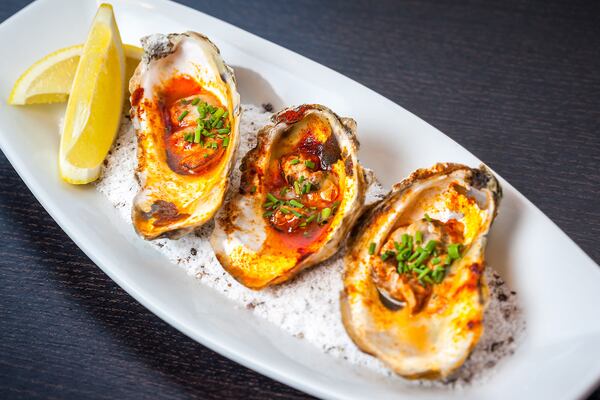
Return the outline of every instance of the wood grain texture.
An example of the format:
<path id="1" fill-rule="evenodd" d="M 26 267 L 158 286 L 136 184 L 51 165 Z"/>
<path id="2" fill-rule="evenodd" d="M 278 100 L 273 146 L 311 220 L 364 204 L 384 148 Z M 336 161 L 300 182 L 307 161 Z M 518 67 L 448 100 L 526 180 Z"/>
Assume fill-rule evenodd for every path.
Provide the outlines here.
<path id="1" fill-rule="evenodd" d="M 325 3 L 315 0 L 280 2 L 229 0 L 186 1 L 181 2 L 238 26 L 328 66 L 386 96 L 440 129 L 494 168 L 562 228 L 596 263 L 600 262 L 600 20 L 599 1 L 554 2 L 419 1 L 344 1 Z M 60 229 L 29 192 L 4 156 L 0 155 L 0 278 L 0 392 L 3 398 L 165 398 L 307 398 L 303 394 L 231 362 L 178 333 L 142 307 L 101 272 Z M 27 4 L 22 0 L 0 1 L 0 22 Z M 600 399 L 599 390 L 591 398 Z"/>

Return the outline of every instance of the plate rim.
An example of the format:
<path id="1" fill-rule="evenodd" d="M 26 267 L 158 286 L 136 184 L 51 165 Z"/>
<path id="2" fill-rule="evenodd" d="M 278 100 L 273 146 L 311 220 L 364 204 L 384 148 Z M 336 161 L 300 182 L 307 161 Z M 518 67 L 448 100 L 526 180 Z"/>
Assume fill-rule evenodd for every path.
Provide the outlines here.
<path id="1" fill-rule="evenodd" d="M 305 379 L 280 372 L 239 351 L 233 351 L 224 344 L 214 340 L 201 332 L 193 332 L 177 319 L 164 312 L 126 279 L 122 278 L 106 265 L 109 264 L 95 253 L 93 246 L 84 243 L 84 239 L 75 234 L 75 229 L 59 208 L 50 204 L 50 196 L 44 192 L 43 184 L 39 186 L 28 169 L 21 161 L 17 152 L 8 151 L 10 144 L 5 140 L 4 135 L 0 135 L 0 148 L 23 182 L 46 211 L 75 244 L 112 280 L 147 309 L 184 335 L 235 362 L 270 378 L 310 394 L 328 398 L 338 398 L 336 391 Z M 343 79 L 354 84 L 410 114 L 416 120 L 425 124 L 469 153 L 464 147 L 427 122 L 388 98 L 360 83 L 328 67 L 286 48 L 220 19 L 188 6 L 167 0 L 145 0 L 161 7 L 174 7 L 197 13 L 227 27 L 236 34 L 247 35 L 250 39 L 261 41 L 261 45 L 271 46 L 315 67 L 317 67 L 339 79 Z M 598 267 L 594 260 L 577 245 L 553 220 L 548 217 L 534 204 L 502 177 L 494 172 L 505 189 L 509 187 L 514 194 L 537 214 L 553 224 L 557 231 L 570 242 L 571 246 L 588 260 L 590 265 Z M 600 383 L 600 364 L 595 373 L 591 373 L 589 382 L 582 382 L 578 389 L 573 387 L 573 394 L 579 398 L 589 395 Z M 44 3 L 51 3 L 55 0 L 35 0 L 0 23 L 0 31 Z M 94 0 L 86 0 L 87 5 L 96 5 L 101 2 Z"/>

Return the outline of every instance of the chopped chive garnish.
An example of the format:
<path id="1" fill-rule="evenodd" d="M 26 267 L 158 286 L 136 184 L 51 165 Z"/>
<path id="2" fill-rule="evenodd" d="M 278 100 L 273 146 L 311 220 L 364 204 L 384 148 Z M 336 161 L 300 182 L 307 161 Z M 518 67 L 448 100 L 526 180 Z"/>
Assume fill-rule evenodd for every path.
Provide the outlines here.
<path id="1" fill-rule="evenodd" d="M 425 245 L 425 250 L 430 254 L 434 249 L 437 245 L 438 244 L 437 241 L 433 240 L 429 240 L 426 246 Z"/>
<path id="2" fill-rule="evenodd" d="M 307 226 L 307 222 L 303 222 L 298 225 L 301 227 L 306 227 Z"/>
<path id="3" fill-rule="evenodd" d="M 217 149 L 218 147 L 218 143 L 214 142 L 213 143 L 212 141 L 211 146 L 213 149 Z"/>
<path id="4" fill-rule="evenodd" d="M 298 181 L 299 183 L 303 183 L 305 179 L 304 176 L 300 176 L 300 177 Z"/>
<path id="5" fill-rule="evenodd" d="M 228 111 L 225 111 L 222 116 L 222 118 L 227 118 L 228 114 Z"/>
<path id="6" fill-rule="evenodd" d="M 282 207 L 279 208 L 279 209 L 282 213 L 286 214 L 290 214 L 290 210 L 286 208 Z"/>
<path id="7" fill-rule="evenodd" d="M 419 274 L 418 278 L 419 280 L 426 276 L 431 270 L 426 267 L 425 267 L 423 271 Z"/>
<path id="8" fill-rule="evenodd" d="M 419 257 L 419 253 L 417 252 L 416 252 L 411 255 L 411 257 L 407 260 L 412 262 L 413 261 Z"/>
<path id="9" fill-rule="evenodd" d="M 386 252 L 382 254 L 381 255 L 381 259 L 384 261 L 388 260 L 386 259 L 391 255 L 387 252 Z"/>
<path id="10" fill-rule="evenodd" d="M 304 216 L 300 213 L 293 209 L 289 209 L 289 211 L 297 217 L 299 218 Z"/>
<path id="11" fill-rule="evenodd" d="M 228 146 L 230 141 L 229 137 L 226 137 L 224 138 L 222 143 L 223 147 L 227 147 Z"/>
<path id="12" fill-rule="evenodd" d="M 417 264 L 422 264 L 429 258 L 429 254 L 425 252 L 422 252 L 417 258 L 414 263 Z"/>
<path id="13" fill-rule="evenodd" d="M 294 159 L 290 161 L 291 166 L 292 165 L 295 165 L 299 163 L 301 161 L 298 159 Z"/>
<path id="14" fill-rule="evenodd" d="M 407 260 L 411 255 L 411 249 L 406 249 L 399 253 L 400 254 L 402 258 L 400 259 L 404 260 Z"/>
<path id="15" fill-rule="evenodd" d="M 223 115 L 225 112 L 225 110 L 221 108 L 218 108 L 212 115 L 214 119 L 218 121 Z"/>
<path id="16" fill-rule="evenodd" d="M 441 259 L 437 257 L 436 257 L 431 260 L 431 261 L 433 265 L 436 265 L 440 263 L 441 261 Z"/>
<path id="17" fill-rule="evenodd" d="M 178 120 L 180 123 L 185 117 L 186 116 L 187 116 L 189 112 L 189 110 L 185 110 L 179 115 Z"/>
<path id="18" fill-rule="evenodd" d="M 313 221 L 318 216 L 315 214 L 310 215 L 307 219 L 306 222 L 307 223 L 309 223 Z"/>
<path id="19" fill-rule="evenodd" d="M 450 244 L 447 249 L 448 253 L 448 256 L 453 259 L 457 259 L 461 257 L 460 256 L 459 244 Z"/>
<path id="20" fill-rule="evenodd" d="M 188 133 L 184 135 L 184 140 L 189 141 L 193 141 L 193 135 L 192 133 Z"/>
<path id="21" fill-rule="evenodd" d="M 196 130 L 194 136 L 193 140 L 195 144 L 196 143 L 200 143 L 200 132 Z"/>
<path id="22" fill-rule="evenodd" d="M 183 105 L 187 105 L 190 104 L 190 101 L 185 99 L 184 99 L 179 102 Z"/>
<path id="23" fill-rule="evenodd" d="M 369 254 L 372 255 L 376 252 L 375 251 L 376 243 L 372 242 L 371 242 L 369 246 Z"/>
<path id="24" fill-rule="evenodd" d="M 294 181 L 294 190 L 296 194 L 297 196 L 298 194 L 298 196 L 302 194 L 301 191 L 298 181 Z"/>
<path id="25" fill-rule="evenodd" d="M 220 134 L 226 134 L 230 132 L 230 128 L 220 128 L 222 129 L 217 129 L 217 132 Z"/>
<path id="26" fill-rule="evenodd" d="M 321 214 L 321 218 L 322 220 L 326 220 L 331 214 L 331 209 L 327 207 L 327 208 L 322 209 Z"/>
<path id="27" fill-rule="evenodd" d="M 311 169 L 314 169 L 315 168 L 315 164 L 314 162 L 310 160 L 306 160 L 305 162 L 305 166 Z"/>
<path id="28" fill-rule="evenodd" d="M 273 215 L 273 211 L 268 211 L 264 213 L 263 216 L 266 217 L 271 217 L 269 216 Z"/>
<path id="29" fill-rule="evenodd" d="M 403 273 L 408 271 L 408 267 L 404 262 L 400 261 L 399 263 L 398 261 L 398 271 L 399 273 Z"/>
<path id="30" fill-rule="evenodd" d="M 417 231 L 415 234 L 415 243 L 420 244 L 422 243 L 423 239 L 423 235 L 421 231 Z"/>
<path id="31" fill-rule="evenodd" d="M 280 201 L 275 197 L 275 196 L 270 193 L 267 193 L 267 197 L 271 202 L 276 203 Z"/>
<path id="32" fill-rule="evenodd" d="M 402 247 L 407 247 L 408 245 L 409 235 L 405 233 L 406 234 L 402 234 L 401 241 L 402 239 Z"/>
<path id="33" fill-rule="evenodd" d="M 432 222 L 432 220 L 430 216 L 426 213 L 425 212 L 424 217 L 428 222 Z"/>
<path id="34" fill-rule="evenodd" d="M 200 99 L 198 98 L 194 98 L 196 99 L 192 100 L 191 104 L 195 106 L 196 105 L 200 102 Z"/>
<path id="35" fill-rule="evenodd" d="M 307 188 L 306 193 L 310 193 L 312 184 L 310 183 L 312 182 L 308 181 L 306 182 L 306 186 Z"/>
<path id="36" fill-rule="evenodd" d="M 395 248 L 397 252 L 401 252 L 403 248 L 403 246 L 399 246 L 401 245 L 397 242 L 395 240 L 393 243 Z"/>
<path id="37" fill-rule="evenodd" d="M 290 199 L 288 203 L 293 206 L 295 207 L 302 208 L 304 207 L 304 205 L 296 200 L 294 199 Z"/>
<path id="38" fill-rule="evenodd" d="M 250 190 L 250 193 L 253 194 L 255 193 L 257 188 L 255 187 L 257 186 L 252 186 Z"/>
<path id="39" fill-rule="evenodd" d="M 280 191 L 280 195 L 281 197 L 285 196 L 286 192 L 287 194 L 288 189 L 287 187 L 283 187 Z"/>
<path id="40" fill-rule="evenodd" d="M 208 154 L 204 154 L 203 156 L 204 158 L 208 158 L 210 156 Z"/>

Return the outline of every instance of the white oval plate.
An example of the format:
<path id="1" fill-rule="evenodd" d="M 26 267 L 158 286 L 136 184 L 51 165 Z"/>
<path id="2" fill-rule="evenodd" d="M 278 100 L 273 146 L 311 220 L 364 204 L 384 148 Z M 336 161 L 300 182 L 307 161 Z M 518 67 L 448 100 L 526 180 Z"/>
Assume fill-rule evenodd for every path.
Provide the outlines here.
<path id="1" fill-rule="evenodd" d="M 405 386 L 327 356 L 311 345 L 305 344 L 233 304 L 222 295 L 189 278 L 183 270 L 171 267 L 150 245 L 136 236 L 130 225 L 123 221 L 105 198 L 92 187 L 75 187 L 62 183 L 57 173 L 57 125 L 64 106 L 0 107 L 0 147 L 40 203 L 72 239 L 110 277 L 147 308 L 180 331 L 208 347 L 252 369 L 311 394 L 328 398 L 442 398 L 555 399 L 578 398 L 590 392 L 600 375 L 600 269 L 561 230 L 509 184 L 501 179 L 505 196 L 490 238 L 488 260 L 520 295 L 527 324 L 526 338 L 515 354 L 502 363 L 489 382 L 460 391 Z M 124 42 L 136 43 L 141 36 L 156 32 L 202 31 L 215 41 L 229 64 L 237 67 L 243 103 L 259 103 L 268 97 L 276 107 L 309 102 L 324 103 L 340 114 L 356 118 L 361 142 L 361 160 L 375 171 L 385 185 L 391 185 L 418 167 L 426 167 L 443 160 L 478 165 L 480 161 L 432 126 L 369 89 L 315 62 L 214 18 L 188 8 L 162 0 L 114 0 L 114 6 Z M 53 50 L 83 41 L 99 1 L 42 0 L 35 2 L 0 25 L 0 95 L 5 101 L 18 75 L 39 58 Z M 413 153 L 410 148 L 429 149 Z"/>

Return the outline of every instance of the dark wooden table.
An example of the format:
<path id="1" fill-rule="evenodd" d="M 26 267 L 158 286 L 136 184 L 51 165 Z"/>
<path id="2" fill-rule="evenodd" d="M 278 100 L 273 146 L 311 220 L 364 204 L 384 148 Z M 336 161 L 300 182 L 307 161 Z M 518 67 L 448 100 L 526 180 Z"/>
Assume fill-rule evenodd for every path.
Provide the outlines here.
<path id="1" fill-rule="evenodd" d="M 487 1 L 444 2 L 424 1 L 342 1 L 325 5 L 321 0 L 285 2 L 229 0 L 187 1 L 182 2 L 254 33 L 333 68 L 384 95 L 433 124 L 491 166 L 547 214 L 598 263 L 600 251 L 600 1 L 563 2 Z M 143 308 L 106 276 L 70 240 L 32 196 L 4 156 L 0 155 L 0 373 L 0 398 L 235 398 L 306 398 L 304 394 L 237 365 L 180 334 Z M 27 1 L 3 0 L 0 4 L 0 22 L 23 7 Z M 591 398 L 600 399 L 599 390 Z"/>

